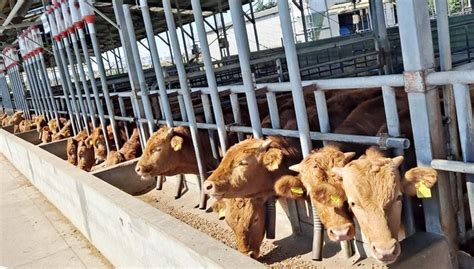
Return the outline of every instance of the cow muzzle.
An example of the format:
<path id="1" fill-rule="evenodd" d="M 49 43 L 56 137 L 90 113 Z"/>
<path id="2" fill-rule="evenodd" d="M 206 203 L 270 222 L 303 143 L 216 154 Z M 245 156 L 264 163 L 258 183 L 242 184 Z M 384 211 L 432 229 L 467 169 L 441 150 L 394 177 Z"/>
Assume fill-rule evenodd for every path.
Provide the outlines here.
<path id="1" fill-rule="evenodd" d="M 398 257 L 400 254 L 401 250 L 400 245 L 398 241 L 392 238 L 392 239 L 387 242 L 379 243 L 380 242 L 375 243 L 371 243 L 371 245 L 372 255 L 379 261 L 385 264 L 389 264 L 395 262 Z"/>
<path id="2" fill-rule="evenodd" d="M 355 234 L 355 230 L 353 225 L 352 223 L 348 223 L 343 225 L 335 227 L 328 228 L 328 235 L 331 240 L 336 241 L 340 241 L 349 240 L 353 238 Z"/>
<path id="3" fill-rule="evenodd" d="M 222 198 L 223 195 L 217 192 L 216 191 L 216 187 L 214 182 L 206 180 L 203 185 L 204 191 L 207 194 L 211 196 L 212 196 L 218 200 Z"/>

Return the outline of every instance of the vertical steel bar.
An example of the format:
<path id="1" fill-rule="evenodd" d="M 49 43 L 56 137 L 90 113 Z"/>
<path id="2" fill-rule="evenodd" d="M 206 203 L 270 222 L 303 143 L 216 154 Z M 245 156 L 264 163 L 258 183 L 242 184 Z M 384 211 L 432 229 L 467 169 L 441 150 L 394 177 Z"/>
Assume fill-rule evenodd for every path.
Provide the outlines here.
<path id="1" fill-rule="evenodd" d="M 309 134 L 309 127 L 302 86 L 301 81 L 300 72 L 294 39 L 288 2 L 287 0 L 278 0 L 278 7 L 279 13 L 285 52 L 293 99 L 297 120 L 298 130 L 300 134 L 300 138 L 303 156 L 309 155 L 312 145 Z M 314 227 L 313 246 L 312 258 L 315 260 L 322 260 L 323 227 L 318 215 L 313 213 L 313 223 Z"/>
<path id="2" fill-rule="evenodd" d="M 453 84 L 456 107 L 458 124 L 463 158 L 464 162 L 474 162 L 474 132 L 473 109 L 471 105 L 471 99 L 469 86 L 458 84 Z M 474 223 L 474 175 L 470 174 L 466 174 L 466 182 L 470 213 L 471 219 L 471 223 Z"/>
<path id="3" fill-rule="evenodd" d="M 182 60 L 180 59 L 181 51 L 176 30 L 176 27 L 171 7 L 170 0 L 163 0 L 163 6 L 167 24 L 170 35 L 171 46 L 176 60 L 176 67 L 178 72 L 181 89 L 186 107 L 186 111 L 189 119 L 189 128 L 191 133 L 199 171 L 200 180 L 198 183 L 201 190 L 201 195 L 200 208 L 205 209 L 207 199 L 202 187 L 203 186 L 203 182 L 206 178 L 206 170 L 202 154 L 198 131 L 192 102 L 190 94 L 190 91 L 186 77 L 186 72 Z"/>
<path id="4" fill-rule="evenodd" d="M 255 87 L 250 64 L 250 52 L 248 38 L 244 20 L 241 0 L 235 0 L 229 2 L 234 31 L 236 38 L 237 47 L 243 82 L 245 90 L 253 134 L 255 138 L 261 138 L 262 136 L 261 124 L 259 114 L 255 92 Z"/>
<path id="5" fill-rule="evenodd" d="M 133 26 L 132 16 L 128 5 L 123 5 L 123 9 L 125 20 L 125 25 L 129 33 L 130 43 L 132 52 L 134 59 L 135 67 L 137 72 L 139 85 L 141 92 L 141 98 L 143 105 L 144 112 L 148 125 L 150 135 L 153 133 L 155 128 L 153 113 L 149 96 L 148 86 L 147 86 L 143 72 L 140 56 L 138 49 L 135 33 Z"/>
<path id="6" fill-rule="evenodd" d="M 252 1 L 250 1 L 249 4 L 250 13 L 251 18 L 251 22 L 253 26 L 254 36 L 255 36 L 255 40 L 257 51 L 260 51 L 260 46 L 259 42 L 257 29 L 256 22 L 254 14 L 253 5 Z"/>
<path id="7" fill-rule="evenodd" d="M 427 1 L 406 0 L 397 2 L 398 14 L 404 14 L 404 19 L 399 21 L 399 25 L 403 60 L 405 72 L 405 89 L 408 93 L 411 120 L 414 138 L 415 149 L 418 165 L 430 166 L 432 158 L 446 158 L 446 153 L 444 148 L 445 142 L 442 129 L 442 121 L 439 103 L 439 95 L 436 88 L 429 88 L 422 82 L 427 72 L 434 67 L 434 57 L 429 15 Z M 451 256 L 453 261 L 453 265 L 457 267 L 456 256 L 456 226 L 453 213 L 449 182 L 446 173 L 439 171 L 437 187 L 433 191 L 433 198 L 423 200 L 426 226 L 428 232 L 440 233 L 445 235 L 450 246 Z"/>
<path id="8" fill-rule="evenodd" d="M 192 7 L 199 40 L 201 47 L 208 86 L 209 88 L 212 104 L 214 115 L 216 122 L 219 139 L 221 148 L 223 153 L 227 151 L 228 142 L 227 137 L 227 133 L 225 129 L 225 124 L 216 80 L 210 52 L 206 33 L 204 25 L 204 17 L 203 19 L 201 4 L 199 0 L 192 0 Z"/>

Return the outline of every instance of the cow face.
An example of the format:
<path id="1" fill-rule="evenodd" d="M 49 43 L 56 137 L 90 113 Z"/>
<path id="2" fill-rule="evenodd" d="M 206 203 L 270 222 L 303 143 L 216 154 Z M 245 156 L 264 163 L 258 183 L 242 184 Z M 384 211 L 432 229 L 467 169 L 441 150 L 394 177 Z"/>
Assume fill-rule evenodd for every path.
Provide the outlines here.
<path id="1" fill-rule="evenodd" d="M 52 141 L 52 133 L 50 131 L 48 126 L 44 126 L 40 131 L 40 136 L 39 138 L 41 139 L 42 143 L 48 143 Z"/>
<path id="2" fill-rule="evenodd" d="M 78 167 L 86 171 L 90 171 L 93 166 L 95 163 L 94 153 L 94 149 L 91 143 L 91 141 L 88 137 L 88 139 L 81 141 L 78 142 L 77 151 L 77 155 Z"/>
<path id="3" fill-rule="evenodd" d="M 78 147 L 78 143 L 79 141 L 74 138 L 69 138 L 67 141 L 66 149 L 67 157 L 67 161 L 72 164 L 75 165 L 79 164 L 78 163 L 77 159 L 78 155 L 77 153 Z"/>
<path id="4" fill-rule="evenodd" d="M 123 154 L 119 152 L 115 151 L 111 151 L 106 161 L 105 160 L 105 165 L 106 167 L 118 164 L 126 161 L 126 160 Z"/>
<path id="5" fill-rule="evenodd" d="M 236 238 L 237 248 L 239 251 L 255 259 L 258 258 L 260 251 L 260 246 L 264 237 L 265 229 L 265 200 L 262 198 L 234 198 L 225 200 L 226 212 L 226 221 L 233 231 Z"/>
<path id="6" fill-rule="evenodd" d="M 403 161 L 403 157 L 387 158 L 383 156 L 378 152 L 370 148 L 366 153 L 367 154 L 351 162 L 343 168 L 334 168 L 333 171 L 343 178 L 343 184 L 348 200 L 349 205 L 360 225 L 362 232 L 369 242 L 371 246 L 372 256 L 382 263 L 388 264 L 394 262 L 398 257 L 401 251 L 400 246 L 397 240 L 401 219 L 402 197 L 402 190 L 411 195 L 416 194 L 416 189 L 422 182 L 425 187 L 430 188 L 433 186 L 437 179 L 436 171 L 430 168 L 414 168 L 407 172 L 404 179 L 401 180 L 398 168 Z"/>
<path id="7" fill-rule="evenodd" d="M 46 126 L 46 121 L 43 115 L 39 115 L 34 118 L 34 121 L 36 125 L 36 131 L 37 129 L 38 133 L 40 133 L 42 132 L 42 128 Z"/>
<path id="8" fill-rule="evenodd" d="M 190 173 L 197 174 L 197 166 L 193 147 L 190 141 L 190 134 L 182 127 L 177 127 L 171 128 L 163 126 L 151 136 L 147 143 L 144 151 L 135 168 L 136 173 L 144 179 L 147 179 L 153 176 L 163 175 L 167 176 L 175 175 L 181 173 Z M 176 168 L 180 166 L 180 170 Z"/>
<path id="9" fill-rule="evenodd" d="M 23 111 L 19 111 L 15 112 L 12 116 L 10 121 L 10 125 L 18 125 L 25 119 L 23 115 L 24 115 Z"/>
<path id="10" fill-rule="evenodd" d="M 309 155 L 299 164 L 289 168 L 299 173 L 298 177 L 290 176 L 286 176 L 279 179 L 275 185 L 275 190 L 277 194 L 288 198 L 296 199 L 305 197 L 304 193 L 308 195 L 316 209 L 319 217 L 327 229 L 328 236 L 331 240 L 336 241 L 348 240 L 353 238 L 355 234 L 355 229 L 353 223 L 352 218 L 347 206 L 347 199 L 342 184 L 342 178 L 330 170 L 334 167 L 342 167 L 349 162 L 355 154 L 351 152 L 347 153 L 342 153 L 336 147 L 327 146 Z"/>
<path id="11" fill-rule="evenodd" d="M 247 139 L 231 147 L 226 154 L 218 167 L 204 183 L 205 192 L 217 199 L 226 198 L 267 196 L 274 193 L 273 187 L 276 177 L 274 173 L 282 167 L 283 157 L 283 153 L 281 149 L 277 147 L 271 147 L 273 140 L 251 139 Z"/>
<path id="12" fill-rule="evenodd" d="M 105 139 L 107 138 L 103 135 L 102 127 L 96 127 L 92 132 L 91 136 L 91 140 L 90 140 L 94 149 L 94 153 L 96 162 L 99 163 L 105 161 L 107 157 L 107 150 L 106 143 Z"/>

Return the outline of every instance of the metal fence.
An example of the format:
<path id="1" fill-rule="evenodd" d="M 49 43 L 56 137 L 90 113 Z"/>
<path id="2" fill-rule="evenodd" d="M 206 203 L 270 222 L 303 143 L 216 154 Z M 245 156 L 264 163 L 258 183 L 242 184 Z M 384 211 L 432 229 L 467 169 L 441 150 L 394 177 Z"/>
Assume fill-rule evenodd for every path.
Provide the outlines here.
<path id="1" fill-rule="evenodd" d="M 200 0 L 192 0 L 192 9 L 202 50 L 207 87 L 190 87 L 177 34 L 174 15 L 170 0 L 163 0 L 163 7 L 169 32 L 169 38 L 180 86 L 170 87 L 166 80 L 157 50 L 147 1 L 141 0 L 139 7 L 142 14 L 153 63 L 155 82 L 151 88 L 145 78 L 128 5 L 119 0 L 113 3 L 125 56 L 131 90 L 127 92 L 109 93 L 109 86 L 94 27 L 95 12 L 85 0 L 79 0 L 80 12 L 73 0 L 69 2 L 72 18 L 68 18 L 66 4 L 49 7 L 47 12 L 53 39 L 53 52 L 63 91 L 62 96 L 53 96 L 47 73 L 40 42 L 35 28 L 19 37 L 23 56 L 28 55 L 22 64 L 27 78 L 33 111 L 51 119 L 67 114 L 73 123 L 74 133 L 84 129 L 90 132 L 88 124 L 90 120 L 94 128 L 100 125 L 104 128 L 109 121 L 113 128 L 115 147 L 120 148 L 117 129 L 117 122 L 137 123 L 143 145 L 159 123 L 169 126 L 189 126 L 199 167 L 199 186 L 207 178 L 202 151 L 198 136 L 198 129 L 209 130 L 214 153 L 220 145 L 223 153 L 229 148 L 227 132 L 248 133 L 258 138 L 268 135 L 280 135 L 299 138 L 304 157 L 312 150 L 312 140 L 348 142 L 392 148 L 396 154 L 403 154 L 404 148 L 415 147 L 418 166 L 431 166 L 438 170 L 456 172 L 458 177 L 442 172 L 432 198 L 422 200 L 427 231 L 445 235 L 452 247 L 456 249 L 458 237 L 465 241 L 469 233 L 462 217 L 463 182 L 466 182 L 470 214 L 474 218 L 474 170 L 474 132 L 469 84 L 474 84 L 474 70 L 450 71 L 451 67 L 443 65 L 440 72 L 435 72 L 435 60 L 427 2 L 414 0 L 398 1 L 398 14 L 404 14 L 399 23 L 400 40 L 404 74 L 391 74 L 385 62 L 384 75 L 328 79 L 302 80 L 304 68 L 300 68 L 287 0 L 279 0 L 278 5 L 282 31 L 288 82 L 272 83 L 258 83 L 251 66 L 250 53 L 241 0 L 228 1 L 238 48 L 238 61 L 243 85 L 218 85 L 205 32 Z M 381 88 L 389 136 L 366 136 L 332 133 L 326 101 L 326 93 L 336 90 Z M 413 141 L 402 138 L 394 87 L 404 87 L 408 96 L 411 122 L 413 127 Z M 280 127 L 277 97 L 285 93 L 293 98 L 298 130 L 285 130 Z M 447 26 L 447 10 L 437 4 L 438 23 L 439 57 L 441 62 L 448 61 L 449 33 Z M 18 69 L 7 71 L 14 92 L 15 108 L 28 109 Z M 309 91 L 314 93 L 320 131 L 310 131 L 304 93 Z M 322 226 L 317 214 L 313 213 L 314 232 L 313 243 L 313 260 L 322 259 Z M 273 128 L 262 128 L 259 113 L 259 99 L 265 99 Z M 84 29 L 86 25 L 99 71 L 99 86 L 95 79 Z M 415 232 L 413 216 L 410 212 L 410 199 L 405 197 L 405 226 L 409 235 Z M 383 25 L 378 25 L 378 45 L 383 49 L 388 38 Z M 242 102 L 246 104 L 251 126 L 242 125 Z M 444 145 L 460 144 L 459 159 L 449 157 L 453 152 Z M 223 109 L 231 110 L 235 124 L 225 125 Z M 294 204 L 290 209 L 292 225 L 299 226 L 299 217 Z M 2 100 L 8 100 L 4 77 L 0 74 Z M 444 112 L 439 105 L 439 86 L 443 86 Z M 458 123 L 445 127 L 443 115 Z M 200 208 L 206 208 L 206 198 L 203 191 L 200 200 Z M 204 114 L 204 122 L 196 122 L 196 114 Z M 275 236 L 272 227 L 267 227 L 267 237 Z M 449 136 L 443 136 L 447 127 L 451 132 Z M 349 245 L 343 242 L 342 247 L 348 249 Z M 274 207 L 274 201 L 270 201 L 269 208 Z M 374 1 L 377 6 L 383 1 Z M 13 107 L 4 103 L 3 107 Z M 106 144 L 109 151 L 112 145 Z"/>

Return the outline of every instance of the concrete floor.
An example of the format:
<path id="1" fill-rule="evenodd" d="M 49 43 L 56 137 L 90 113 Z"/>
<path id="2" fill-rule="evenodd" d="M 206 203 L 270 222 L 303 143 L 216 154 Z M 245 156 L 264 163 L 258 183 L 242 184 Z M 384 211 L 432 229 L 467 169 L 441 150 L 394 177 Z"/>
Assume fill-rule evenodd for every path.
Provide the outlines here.
<path id="1" fill-rule="evenodd" d="M 0 153 L 0 266 L 20 268 L 109 268 L 113 267 L 87 239 L 34 187 L 28 181 L 4 156 Z"/>

